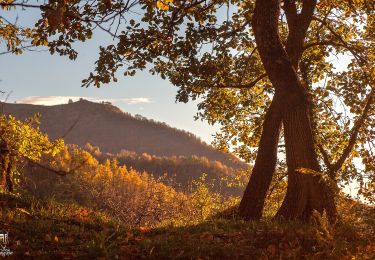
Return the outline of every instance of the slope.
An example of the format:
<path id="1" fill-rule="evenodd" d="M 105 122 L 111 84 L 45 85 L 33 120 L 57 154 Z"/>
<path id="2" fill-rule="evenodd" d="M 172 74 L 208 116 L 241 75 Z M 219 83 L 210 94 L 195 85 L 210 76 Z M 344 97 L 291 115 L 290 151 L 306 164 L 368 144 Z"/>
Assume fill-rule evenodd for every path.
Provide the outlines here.
<path id="1" fill-rule="evenodd" d="M 85 100 L 80 101 L 68 104 L 49 106 L 22 104 L 12 104 L 8 103 L 4 105 L 4 113 L 13 115 L 18 118 L 23 119 L 39 112 L 42 115 L 40 129 L 46 132 L 52 139 L 60 137 L 64 137 L 66 143 L 75 144 L 82 146 L 88 143 L 99 147 L 102 152 L 117 153 L 124 149 L 138 153 L 146 153 L 158 156 L 190 156 L 194 155 L 207 157 L 209 160 L 221 162 L 228 166 L 237 168 L 246 166 L 242 162 L 235 157 L 218 151 L 212 147 L 203 142 L 192 134 L 169 126 L 163 123 L 153 121 L 140 116 L 133 116 L 108 103 L 95 103 Z"/>

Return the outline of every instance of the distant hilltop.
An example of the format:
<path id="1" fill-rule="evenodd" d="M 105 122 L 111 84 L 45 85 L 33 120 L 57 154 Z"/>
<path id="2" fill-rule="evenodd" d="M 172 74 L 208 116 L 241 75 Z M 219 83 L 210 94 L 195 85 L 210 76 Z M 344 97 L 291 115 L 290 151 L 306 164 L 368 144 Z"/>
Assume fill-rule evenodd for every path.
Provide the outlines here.
<path id="1" fill-rule="evenodd" d="M 40 128 L 49 135 L 51 139 L 64 137 L 66 143 L 75 144 L 82 146 L 88 143 L 99 147 L 101 151 L 115 154 L 123 150 L 133 151 L 137 153 L 146 153 L 158 156 L 203 156 L 211 160 L 216 160 L 221 162 L 230 167 L 238 168 L 246 166 L 239 159 L 232 155 L 218 151 L 211 146 L 203 142 L 191 133 L 168 126 L 167 124 L 148 119 L 139 115 L 133 116 L 119 109 L 108 102 L 95 103 L 82 99 L 76 102 L 70 102 L 66 104 L 50 106 L 23 104 L 16 104 L 8 103 L 4 104 L 4 113 L 13 115 L 17 118 L 23 119 L 32 116 L 36 113 L 42 114 Z"/>

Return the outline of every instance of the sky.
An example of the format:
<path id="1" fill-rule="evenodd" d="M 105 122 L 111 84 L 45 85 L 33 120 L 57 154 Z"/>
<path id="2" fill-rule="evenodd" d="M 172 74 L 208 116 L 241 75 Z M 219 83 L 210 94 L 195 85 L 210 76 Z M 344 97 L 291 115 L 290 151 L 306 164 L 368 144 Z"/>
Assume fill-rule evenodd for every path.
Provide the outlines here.
<path id="1" fill-rule="evenodd" d="M 109 43 L 113 40 L 105 33 L 96 31 L 90 41 L 74 45 L 79 53 L 78 58 L 74 61 L 58 55 L 50 55 L 48 51 L 44 50 L 25 52 L 21 55 L 6 54 L 0 56 L 0 89 L 8 94 L 2 95 L 2 101 L 10 93 L 8 102 L 50 105 L 67 103 L 69 99 L 75 101 L 81 98 L 87 99 L 95 102 L 108 101 L 121 109 L 134 115 L 138 114 L 154 120 L 164 122 L 173 127 L 189 131 L 208 143 L 213 140 L 213 134 L 220 128 L 201 121 L 195 121 L 193 117 L 197 112 L 197 102 L 181 103 L 175 103 L 175 97 L 178 89 L 172 85 L 168 81 L 152 75 L 146 71 L 139 72 L 133 77 L 125 77 L 119 74 L 117 83 L 110 83 L 99 88 L 94 87 L 82 88 L 81 82 L 94 68 L 94 63 L 98 57 L 99 45 Z M 19 23 L 28 24 L 35 23 L 40 13 L 31 11 L 19 11 Z M 0 45 L 0 53 L 6 51 L 5 45 Z M 16 13 L 7 17 L 13 21 L 16 17 Z"/>

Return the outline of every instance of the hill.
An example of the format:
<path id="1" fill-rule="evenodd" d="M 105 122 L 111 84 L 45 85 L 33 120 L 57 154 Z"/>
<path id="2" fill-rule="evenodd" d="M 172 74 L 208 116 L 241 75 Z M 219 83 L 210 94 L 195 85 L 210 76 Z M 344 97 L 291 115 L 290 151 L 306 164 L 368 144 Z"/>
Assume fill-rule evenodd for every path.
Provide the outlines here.
<path id="1" fill-rule="evenodd" d="M 13 115 L 18 118 L 23 119 L 37 113 L 42 115 L 40 128 L 49 135 L 51 139 L 64 137 L 66 143 L 75 144 L 82 146 L 88 143 L 99 147 L 101 151 L 115 154 L 124 149 L 129 151 L 133 151 L 139 154 L 146 153 L 157 156 L 190 156 L 195 155 L 201 157 L 205 157 L 212 161 L 219 161 L 228 166 L 236 168 L 247 166 L 235 157 L 216 150 L 211 146 L 203 142 L 191 133 L 171 127 L 163 123 L 148 119 L 138 115 L 133 116 L 108 103 L 96 103 L 85 100 L 81 100 L 73 103 L 51 106 L 6 103 L 4 106 L 4 113 Z"/>

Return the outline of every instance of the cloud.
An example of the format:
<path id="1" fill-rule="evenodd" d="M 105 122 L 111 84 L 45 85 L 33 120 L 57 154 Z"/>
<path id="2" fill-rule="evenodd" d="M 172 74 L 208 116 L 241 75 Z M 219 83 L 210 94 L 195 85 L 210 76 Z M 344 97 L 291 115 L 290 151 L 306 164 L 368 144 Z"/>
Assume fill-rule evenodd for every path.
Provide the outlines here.
<path id="1" fill-rule="evenodd" d="M 151 103 L 151 102 L 150 98 L 143 97 L 140 97 L 136 98 L 125 98 L 117 100 L 120 102 L 123 102 L 127 104 L 138 104 Z M 116 102 L 115 100 L 114 102 Z"/>
<path id="2" fill-rule="evenodd" d="M 79 97 L 71 96 L 27 96 L 29 97 L 25 97 L 17 101 L 17 103 L 31 104 L 38 105 L 52 105 L 63 104 L 68 103 L 69 99 L 72 99 L 74 101 L 80 100 L 79 99 Z"/>
<path id="3" fill-rule="evenodd" d="M 81 99 L 81 98 L 87 100 L 94 102 L 101 102 L 122 103 L 130 105 L 143 104 L 147 103 L 151 103 L 151 99 L 147 97 L 120 98 L 111 98 L 103 99 L 96 97 L 90 97 L 68 96 L 29 96 L 21 99 L 16 102 L 19 103 L 39 105 L 44 105 L 48 106 L 68 103 L 70 99 L 74 102 L 75 102 Z"/>

